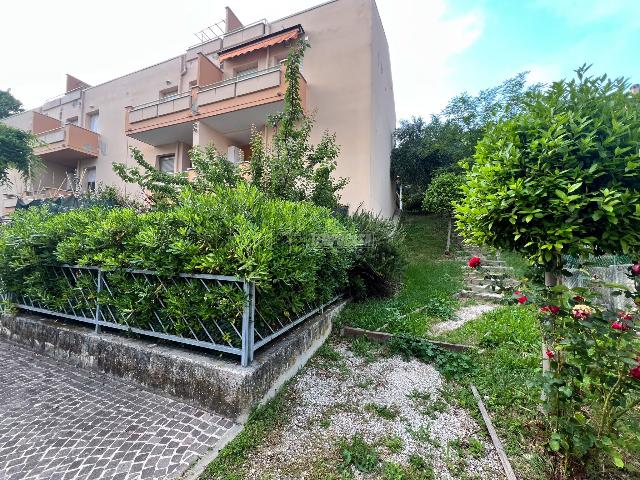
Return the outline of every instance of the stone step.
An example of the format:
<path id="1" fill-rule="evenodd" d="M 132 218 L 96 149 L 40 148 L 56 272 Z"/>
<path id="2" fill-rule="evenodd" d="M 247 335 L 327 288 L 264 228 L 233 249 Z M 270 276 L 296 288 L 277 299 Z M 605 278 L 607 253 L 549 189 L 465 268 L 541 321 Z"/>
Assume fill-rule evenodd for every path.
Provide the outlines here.
<path id="1" fill-rule="evenodd" d="M 482 265 L 485 266 L 506 266 L 506 262 L 505 262 L 501 260 L 488 260 L 482 259 Z"/>
<path id="2" fill-rule="evenodd" d="M 473 299 L 489 302 L 498 302 L 502 300 L 503 296 L 499 294 L 491 292 L 476 292 L 464 290 L 460 292 L 460 296 Z"/>

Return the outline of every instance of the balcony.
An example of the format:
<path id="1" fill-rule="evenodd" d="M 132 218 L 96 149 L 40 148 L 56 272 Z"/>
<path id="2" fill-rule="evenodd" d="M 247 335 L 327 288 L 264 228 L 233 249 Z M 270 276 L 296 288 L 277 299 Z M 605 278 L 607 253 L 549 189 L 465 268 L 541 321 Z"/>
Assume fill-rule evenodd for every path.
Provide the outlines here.
<path id="1" fill-rule="evenodd" d="M 99 150 L 99 135 L 94 132 L 75 125 L 69 124 L 35 134 L 40 143 L 33 151 L 44 160 L 49 160 L 75 167 L 77 160 L 83 159 L 97 158 Z"/>
<path id="2" fill-rule="evenodd" d="M 176 142 L 191 143 L 193 131 L 192 122 L 204 121 L 222 134 L 235 131 L 241 128 L 249 128 L 252 124 L 263 125 L 267 115 L 281 111 L 286 86 L 284 65 L 278 65 L 247 76 L 240 76 L 208 85 L 193 87 L 191 92 L 165 99 L 127 108 L 125 122 L 125 134 L 154 146 Z M 307 86 L 305 79 L 301 77 L 300 85 L 303 108 L 305 108 Z"/>

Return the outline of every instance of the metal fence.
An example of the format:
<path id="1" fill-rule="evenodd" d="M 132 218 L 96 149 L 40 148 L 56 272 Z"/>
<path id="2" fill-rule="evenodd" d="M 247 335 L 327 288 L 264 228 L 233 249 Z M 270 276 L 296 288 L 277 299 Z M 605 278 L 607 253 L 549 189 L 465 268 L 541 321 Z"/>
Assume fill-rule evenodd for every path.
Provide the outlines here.
<path id="1" fill-rule="evenodd" d="M 339 295 L 320 305 L 304 304 L 301 315 L 264 315 L 255 299 L 260 296 L 255 284 L 240 277 L 202 274 L 163 275 L 155 271 L 130 269 L 108 270 L 94 267 L 64 265 L 40 269 L 37 273 L 40 288 L 14 288 L 10 298 L 13 304 L 20 309 L 88 323 L 94 325 L 96 333 L 100 333 L 102 326 L 239 356 L 244 367 L 251 363 L 257 350 L 337 300 Z M 0 292 L 0 309 L 8 303 L 9 296 Z"/>
<path id="2" fill-rule="evenodd" d="M 632 308 L 633 304 L 631 300 L 622 295 L 613 295 L 612 293 L 615 289 L 604 287 L 603 284 L 615 284 L 623 286 L 630 290 L 635 290 L 635 284 L 627 275 L 632 262 L 630 257 L 626 256 L 604 255 L 602 256 L 590 256 L 580 259 L 569 256 L 564 256 L 563 260 L 567 270 L 572 276 L 563 276 L 562 284 L 571 289 L 580 287 L 585 288 L 592 288 L 600 294 L 601 300 L 606 307 L 616 309 L 623 309 Z"/>

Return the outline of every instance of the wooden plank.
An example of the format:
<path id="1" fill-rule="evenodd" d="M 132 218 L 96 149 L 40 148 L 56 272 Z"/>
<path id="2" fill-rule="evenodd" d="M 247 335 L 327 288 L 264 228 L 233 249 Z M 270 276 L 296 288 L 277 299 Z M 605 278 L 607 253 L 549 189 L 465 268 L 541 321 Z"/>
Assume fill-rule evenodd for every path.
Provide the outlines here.
<path id="1" fill-rule="evenodd" d="M 471 384 L 471 389 L 473 394 L 476 399 L 483 418 L 501 462 L 506 476 L 508 480 L 517 480 L 507 455 L 497 434 L 493 426 L 489 415 L 486 409 L 479 393 L 475 386 Z"/>
<path id="2" fill-rule="evenodd" d="M 373 331 L 352 327 L 346 326 L 341 329 L 341 335 L 347 337 L 355 337 L 355 338 L 364 336 L 373 342 L 380 343 L 387 343 L 396 336 L 390 333 Z M 456 344 L 438 341 L 424 338 L 423 341 L 448 350 L 455 351 L 461 351 L 476 350 L 477 347 L 468 345 Z"/>

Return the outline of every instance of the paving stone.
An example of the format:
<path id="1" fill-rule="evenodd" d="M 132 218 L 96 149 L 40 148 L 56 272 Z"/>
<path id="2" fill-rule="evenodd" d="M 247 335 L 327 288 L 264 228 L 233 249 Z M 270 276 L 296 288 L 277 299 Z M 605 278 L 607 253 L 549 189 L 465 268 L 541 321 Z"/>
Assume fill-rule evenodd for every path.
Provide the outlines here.
<path id="1" fill-rule="evenodd" d="M 0 480 L 92 480 L 100 478 L 129 480 L 178 478 L 194 460 L 206 453 L 233 424 L 229 419 L 145 390 L 120 380 L 86 371 L 37 354 L 4 341 L 0 341 L 0 466 Z"/>

